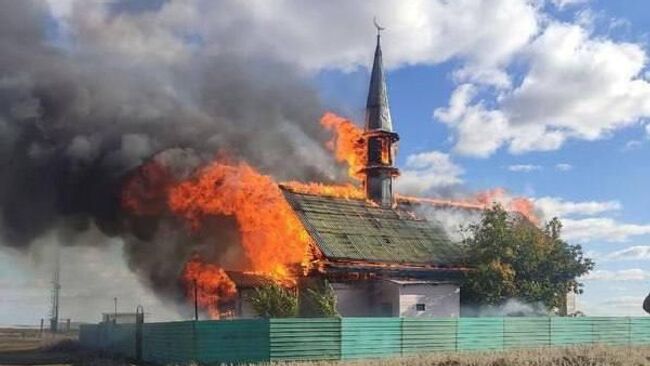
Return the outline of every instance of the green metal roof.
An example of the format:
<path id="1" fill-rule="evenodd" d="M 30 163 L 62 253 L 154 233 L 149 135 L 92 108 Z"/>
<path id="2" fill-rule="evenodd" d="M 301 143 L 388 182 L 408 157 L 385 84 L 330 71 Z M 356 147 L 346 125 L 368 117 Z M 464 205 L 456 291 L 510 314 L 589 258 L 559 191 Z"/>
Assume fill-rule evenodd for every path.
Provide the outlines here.
<path id="1" fill-rule="evenodd" d="M 417 217 L 412 213 L 402 209 L 378 207 L 361 200 L 344 199 L 304 194 L 284 190 L 287 199 L 323 254 L 329 259 L 341 259 L 374 262 L 420 264 L 450 266 L 460 264 L 460 248 L 449 239 L 443 228 L 436 224 Z"/>

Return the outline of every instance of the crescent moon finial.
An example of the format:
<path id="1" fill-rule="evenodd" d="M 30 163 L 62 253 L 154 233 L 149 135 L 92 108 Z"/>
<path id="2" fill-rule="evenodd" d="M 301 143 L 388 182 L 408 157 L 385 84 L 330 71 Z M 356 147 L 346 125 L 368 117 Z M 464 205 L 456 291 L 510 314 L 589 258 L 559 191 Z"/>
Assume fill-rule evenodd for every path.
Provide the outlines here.
<path id="1" fill-rule="evenodd" d="M 377 30 L 377 34 L 379 35 L 381 31 L 385 30 L 385 28 L 378 24 L 376 16 L 374 17 L 373 18 L 373 23 Z"/>

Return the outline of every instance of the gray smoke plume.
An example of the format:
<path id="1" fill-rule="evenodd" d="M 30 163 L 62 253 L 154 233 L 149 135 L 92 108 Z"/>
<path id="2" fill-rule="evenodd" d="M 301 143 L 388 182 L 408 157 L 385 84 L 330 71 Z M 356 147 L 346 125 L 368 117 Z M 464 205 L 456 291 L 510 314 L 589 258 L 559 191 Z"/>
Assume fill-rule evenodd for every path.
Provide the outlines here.
<path id="1" fill-rule="evenodd" d="M 510 299 L 500 305 L 468 306 L 461 307 L 461 315 L 464 317 L 533 317 L 548 316 L 549 312 L 542 303 L 527 303 L 514 299 Z"/>
<path id="2" fill-rule="evenodd" d="M 191 238 L 177 228 L 179 224 L 164 218 L 135 219 L 124 215 L 119 197 L 125 179 L 139 166 L 153 157 L 181 177 L 223 151 L 278 179 L 314 179 L 330 181 L 341 176 L 332 159 L 321 147 L 328 137 L 319 127 L 317 121 L 322 113 L 317 94 L 291 67 L 268 60 L 252 60 L 214 51 L 216 45 L 203 49 L 201 40 L 177 28 L 175 17 L 183 17 L 182 3 L 150 2 L 151 7 L 138 7 L 129 2 L 75 2 L 64 26 L 54 23 L 45 1 L 11 1 L 3 3 L 0 15 L 0 234 L 2 244 L 27 251 L 35 239 L 54 231 L 62 245 L 89 244 L 77 235 L 97 227 L 105 237 L 119 236 L 125 238 L 125 254 L 129 266 L 162 293 L 174 294 L 175 280 L 183 260 L 196 249 L 213 258 L 235 258 L 233 246 L 216 247 L 206 244 L 205 238 L 215 234 L 207 232 Z M 225 218 L 213 226 L 225 228 L 218 234 L 228 236 L 234 224 Z M 226 238 L 224 242 L 236 242 L 236 238 Z"/>
<path id="3" fill-rule="evenodd" d="M 458 207 L 435 205 L 425 203 L 414 206 L 415 212 L 429 221 L 436 223 L 442 227 L 452 241 L 459 243 L 465 239 L 464 229 L 468 228 L 471 225 L 479 223 L 482 217 L 482 211 L 474 209 L 470 209 Z"/>

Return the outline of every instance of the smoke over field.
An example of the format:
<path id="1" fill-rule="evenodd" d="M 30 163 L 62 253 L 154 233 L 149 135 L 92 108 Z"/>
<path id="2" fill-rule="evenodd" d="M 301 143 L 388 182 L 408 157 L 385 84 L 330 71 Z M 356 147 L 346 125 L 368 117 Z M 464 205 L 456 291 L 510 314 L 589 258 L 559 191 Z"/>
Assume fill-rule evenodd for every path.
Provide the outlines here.
<path id="1" fill-rule="evenodd" d="M 168 219 L 155 220 L 129 215 L 120 204 L 124 183 L 142 163 L 155 160 L 176 178 L 186 177 L 194 170 L 224 151 L 235 161 L 242 160 L 277 179 L 316 179 L 329 182 L 344 175 L 344 169 L 339 169 L 323 147 L 328 136 L 317 124 L 322 111 L 315 91 L 289 66 L 267 60 L 250 60 L 225 53 L 215 54 L 200 46 L 201 41 L 175 28 L 174 17 L 186 16 L 180 4 L 168 3 L 153 11 L 123 11 L 127 3 L 116 2 L 109 6 L 76 1 L 62 24 L 53 24 L 47 3 L 39 1 L 21 1 L 4 4 L 0 17 L 0 211 L 0 237 L 3 245 L 28 252 L 38 238 L 48 235 L 61 245 L 102 245 L 110 236 L 124 238 L 126 259 L 130 267 L 157 290 L 174 294 L 183 260 L 200 247 L 209 255 L 222 255 L 206 244 L 207 233 L 191 238 Z M 215 218 L 225 237 L 234 235 L 232 220 Z M 93 241 L 79 235 L 89 231 L 97 232 Z"/>

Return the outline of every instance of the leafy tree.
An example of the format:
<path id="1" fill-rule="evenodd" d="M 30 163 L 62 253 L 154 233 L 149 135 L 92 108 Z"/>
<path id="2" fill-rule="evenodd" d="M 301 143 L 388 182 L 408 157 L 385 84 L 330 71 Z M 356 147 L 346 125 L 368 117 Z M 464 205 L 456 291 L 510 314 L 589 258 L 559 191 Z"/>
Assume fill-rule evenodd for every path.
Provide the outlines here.
<path id="1" fill-rule="evenodd" d="M 331 285 L 327 280 L 321 279 L 303 279 L 300 287 L 299 306 L 299 315 L 302 317 L 338 317 L 340 315 L 336 309 L 336 296 Z"/>
<path id="2" fill-rule="evenodd" d="M 580 246 L 568 244 L 560 238 L 562 224 L 556 217 L 540 229 L 522 216 L 508 213 L 500 205 L 496 205 L 485 211 L 481 221 L 465 228 L 467 238 L 463 241 L 468 267 L 475 269 L 467 274 L 462 293 L 464 303 L 475 305 L 499 305 L 510 299 L 516 299 L 531 303 L 542 303 L 549 309 L 562 307 L 569 291 L 582 293 L 582 284 L 577 281 L 578 277 L 593 269 L 594 265 L 592 260 L 584 257 Z"/>
<path id="3" fill-rule="evenodd" d="M 292 290 L 274 283 L 254 289 L 254 293 L 248 297 L 248 300 L 257 314 L 263 317 L 270 318 L 284 318 L 297 316 L 298 310 L 298 299 L 296 293 Z"/>

